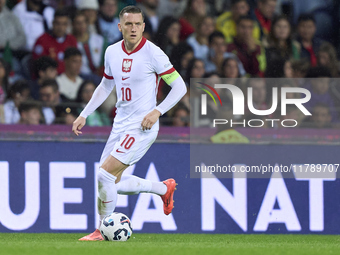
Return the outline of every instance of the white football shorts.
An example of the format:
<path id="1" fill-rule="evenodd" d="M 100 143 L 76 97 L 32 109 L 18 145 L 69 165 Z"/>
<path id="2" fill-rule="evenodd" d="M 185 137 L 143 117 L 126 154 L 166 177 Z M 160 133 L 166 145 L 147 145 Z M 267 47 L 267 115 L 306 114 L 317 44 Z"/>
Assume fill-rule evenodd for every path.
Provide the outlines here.
<path id="1" fill-rule="evenodd" d="M 156 139 L 159 131 L 142 131 L 142 129 L 136 129 L 132 130 L 126 131 L 119 133 L 115 133 L 112 130 L 102 154 L 100 161 L 100 167 L 110 154 L 124 164 L 128 165 L 132 165 L 138 162 L 145 154 Z"/>

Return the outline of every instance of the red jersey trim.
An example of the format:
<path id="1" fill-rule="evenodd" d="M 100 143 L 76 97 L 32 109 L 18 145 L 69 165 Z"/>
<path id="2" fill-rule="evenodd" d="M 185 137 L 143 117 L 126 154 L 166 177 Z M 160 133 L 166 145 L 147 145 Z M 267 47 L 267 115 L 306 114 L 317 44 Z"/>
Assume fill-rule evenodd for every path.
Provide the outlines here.
<path id="1" fill-rule="evenodd" d="M 172 68 L 160 74 L 159 75 L 159 76 L 163 76 L 164 75 L 174 73 L 172 72 L 176 71 L 174 67 L 172 67 Z"/>
<path id="2" fill-rule="evenodd" d="M 110 76 L 108 75 L 104 72 L 103 76 L 107 79 L 112 80 L 114 79 L 113 76 Z"/>
<path id="3" fill-rule="evenodd" d="M 128 55 L 130 55 L 137 52 L 145 45 L 146 41 L 147 41 L 145 37 L 142 37 L 142 39 L 139 44 L 132 52 L 128 53 L 125 47 L 124 40 L 122 42 L 122 50 Z"/>

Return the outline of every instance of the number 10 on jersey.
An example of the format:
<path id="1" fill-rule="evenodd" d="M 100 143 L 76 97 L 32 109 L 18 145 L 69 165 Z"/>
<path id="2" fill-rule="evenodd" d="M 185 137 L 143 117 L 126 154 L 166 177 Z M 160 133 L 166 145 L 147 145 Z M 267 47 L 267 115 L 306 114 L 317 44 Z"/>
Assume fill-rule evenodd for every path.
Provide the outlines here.
<path id="1" fill-rule="evenodd" d="M 130 101 L 131 99 L 131 89 L 127 87 L 128 88 L 123 87 L 121 88 L 122 96 L 122 101 Z"/>

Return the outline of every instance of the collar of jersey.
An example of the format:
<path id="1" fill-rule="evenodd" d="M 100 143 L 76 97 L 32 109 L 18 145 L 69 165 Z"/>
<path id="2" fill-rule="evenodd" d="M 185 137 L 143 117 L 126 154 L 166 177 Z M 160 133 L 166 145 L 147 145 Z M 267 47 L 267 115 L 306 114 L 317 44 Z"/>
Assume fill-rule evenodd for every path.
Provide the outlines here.
<path id="1" fill-rule="evenodd" d="M 128 55 L 130 55 L 137 52 L 138 51 L 143 47 L 146 42 L 147 41 L 145 37 L 142 37 L 142 39 L 138 46 L 132 51 L 133 52 L 128 53 L 125 47 L 124 40 L 122 42 L 122 48 L 124 52 Z"/>

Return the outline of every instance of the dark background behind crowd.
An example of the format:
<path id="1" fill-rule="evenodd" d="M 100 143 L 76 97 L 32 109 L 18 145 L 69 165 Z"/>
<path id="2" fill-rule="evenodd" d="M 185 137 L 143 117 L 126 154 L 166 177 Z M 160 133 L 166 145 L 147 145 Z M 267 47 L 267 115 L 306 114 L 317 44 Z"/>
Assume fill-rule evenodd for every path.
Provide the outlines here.
<path id="1" fill-rule="evenodd" d="M 145 29 L 144 36 L 160 47 L 169 57 L 176 70 L 181 74 L 187 85 L 189 92 L 174 109 L 160 118 L 161 125 L 174 126 L 189 126 L 190 102 L 190 78 L 209 78 L 213 83 L 217 83 L 223 78 L 229 79 L 246 92 L 247 87 L 253 87 L 253 104 L 256 109 L 265 110 L 271 107 L 271 85 L 268 78 L 284 78 L 275 87 L 305 87 L 312 93 L 312 99 L 305 105 L 313 115 L 307 118 L 296 108 L 287 108 L 287 118 L 299 119 L 299 127 L 326 128 L 339 128 L 340 98 L 340 86 L 335 78 L 339 78 L 339 68 L 338 59 L 340 47 L 340 1 L 332 0 L 134 0 L 121 1 L 116 0 L 0 0 L 0 124 L 19 124 L 37 125 L 64 124 L 71 125 L 90 99 L 103 74 L 103 58 L 105 50 L 108 46 L 121 40 L 122 36 L 118 29 L 118 14 L 123 7 L 131 4 L 139 6 L 145 13 Z M 114 121 L 116 96 L 114 90 L 104 104 L 87 118 L 87 126 L 109 126 Z M 170 89 L 166 84 L 160 83 L 157 100 L 162 101 Z M 287 98 L 299 98 L 300 94 L 290 93 Z M 313 78 L 302 83 L 293 78 Z M 254 118 L 247 109 L 246 118 Z M 209 110 L 218 114 L 213 104 Z"/>

